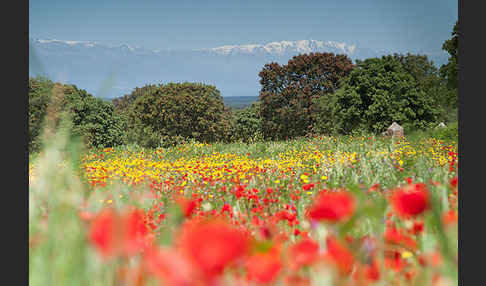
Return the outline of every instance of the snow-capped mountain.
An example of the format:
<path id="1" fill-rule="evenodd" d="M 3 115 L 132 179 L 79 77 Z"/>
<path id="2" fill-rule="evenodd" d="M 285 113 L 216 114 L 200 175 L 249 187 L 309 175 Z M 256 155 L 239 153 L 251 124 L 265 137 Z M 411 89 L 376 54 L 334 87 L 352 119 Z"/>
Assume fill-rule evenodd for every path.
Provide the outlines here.
<path id="1" fill-rule="evenodd" d="M 275 62 L 284 64 L 295 55 L 313 52 L 332 52 L 336 54 L 347 54 L 352 60 L 378 57 L 388 53 L 383 51 L 377 51 L 339 42 L 308 40 L 271 42 L 265 44 L 231 45 L 205 49 L 170 50 L 166 49 L 152 50 L 130 45 L 110 45 L 89 41 L 71 41 L 47 39 L 30 39 L 29 54 L 29 72 L 31 76 L 44 75 L 55 81 L 75 84 L 96 96 L 107 98 L 117 97 L 130 93 L 133 89 L 150 83 L 183 82 L 201 82 L 214 85 L 220 90 L 223 97 L 232 96 L 257 96 L 260 87 L 258 73 L 266 63 Z M 447 62 L 447 54 L 439 53 L 430 55 L 434 62 L 441 64 Z"/>
<path id="2" fill-rule="evenodd" d="M 288 53 L 299 53 L 322 52 L 328 52 L 343 53 L 351 56 L 357 47 L 354 45 L 347 45 L 346 43 L 342 43 L 331 41 L 323 42 L 325 41 L 307 40 L 299 40 L 297 41 L 288 41 L 272 42 L 265 44 L 256 44 L 233 46 L 230 45 L 207 49 L 203 49 L 203 50 L 212 52 L 223 55 L 239 53 L 244 53 L 248 54 L 255 53 L 264 53 L 276 55 L 282 55 Z"/>

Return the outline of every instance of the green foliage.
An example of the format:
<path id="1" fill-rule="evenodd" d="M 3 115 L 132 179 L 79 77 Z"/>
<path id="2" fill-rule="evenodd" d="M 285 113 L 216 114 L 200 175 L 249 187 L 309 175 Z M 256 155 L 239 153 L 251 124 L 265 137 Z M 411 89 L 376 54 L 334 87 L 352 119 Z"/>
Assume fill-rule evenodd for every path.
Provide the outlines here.
<path id="1" fill-rule="evenodd" d="M 113 104 L 94 97 L 90 95 L 86 95 L 84 91 L 82 92 L 69 95 L 66 107 L 71 115 L 71 119 L 73 123 L 73 135 L 83 137 L 88 147 L 109 147 L 124 144 L 124 137 L 125 123 L 121 115 L 115 114 Z"/>
<path id="2" fill-rule="evenodd" d="M 128 140 L 144 147 L 153 147 L 174 145 L 183 139 L 194 139 L 200 142 L 206 142 L 223 141 L 228 139 L 230 130 L 229 110 L 225 110 L 222 98 L 219 91 L 213 86 L 196 83 L 189 83 L 170 83 L 166 85 L 160 85 L 151 88 L 134 100 L 128 111 Z"/>
<path id="3" fill-rule="evenodd" d="M 318 98 L 314 99 L 315 112 L 313 114 L 314 119 L 313 134 L 322 134 L 331 135 L 336 133 L 336 129 L 335 122 L 337 121 L 336 114 L 336 102 L 337 98 L 334 94 L 330 94 L 326 96 L 322 96 Z"/>
<path id="4" fill-rule="evenodd" d="M 407 134 L 407 140 L 414 142 L 418 142 L 426 138 L 434 138 L 442 141 L 446 144 L 457 144 L 458 140 L 458 121 L 447 123 L 445 128 L 438 127 L 438 124 L 431 124 L 428 129 L 422 130 L 415 130 Z"/>
<path id="5" fill-rule="evenodd" d="M 260 102 L 256 102 L 249 107 L 239 110 L 234 111 L 234 121 L 232 127 L 232 140 L 237 141 L 241 141 L 246 143 L 250 143 L 263 140 L 262 125 L 262 120 L 260 114 Z"/>
<path id="6" fill-rule="evenodd" d="M 42 128 L 42 124 L 44 120 L 46 114 L 47 108 L 50 98 L 50 96 L 54 83 L 48 79 L 39 77 L 35 78 L 29 78 L 28 94 L 29 100 L 29 147 L 29 153 L 36 152 L 40 150 L 42 144 L 41 143 L 40 136 Z"/>
<path id="7" fill-rule="evenodd" d="M 335 93 L 336 98 L 335 115 L 335 128 L 340 133 L 347 133 L 355 129 L 361 129 L 371 132 L 382 132 L 394 121 L 403 126 L 406 131 L 416 128 L 424 128 L 431 122 L 435 122 L 440 110 L 431 94 L 426 93 L 424 88 L 395 56 L 384 56 L 380 58 L 372 58 L 356 62 L 357 66 L 344 81 L 343 87 Z"/>
<path id="8" fill-rule="evenodd" d="M 73 126 L 71 136 L 82 137 L 88 147 L 110 147 L 124 143 L 123 135 L 125 128 L 122 116 L 114 113 L 114 109 L 112 104 L 101 99 L 96 98 L 89 94 L 85 90 L 79 89 L 73 85 L 65 85 L 53 82 L 47 79 L 41 78 L 29 78 L 29 152 L 37 152 L 40 150 L 42 141 L 40 135 L 42 133 L 47 117 L 51 118 L 54 128 L 58 127 L 59 121 L 63 115 L 69 116 L 72 121 Z"/>
<path id="9" fill-rule="evenodd" d="M 458 22 L 457 21 L 453 28 L 452 37 L 443 43 L 442 49 L 448 52 L 450 56 L 448 60 L 448 63 L 442 66 L 439 71 L 442 79 L 445 83 L 446 87 L 443 91 L 445 108 L 444 113 L 442 117 L 445 121 L 449 122 L 457 120 L 458 96 L 458 40 L 460 31 L 459 30 Z M 450 117 L 451 114 L 455 116 Z"/>
<path id="10" fill-rule="evenodd" d="M 452 33 L 451 32 L 452 37 L 444 42 L 442 48 L 443 50 L 448 52 L 450 56 L 447 64 L 443 65 L 440 69 L 440 72 L 442 76 L 447 82 L 448 87 L 452 89 L 457 89 L 458 77 L 458 40 L 460 33 L 458 24 L 457 20 L 454 26 Z"/>
<path id="11" fill-rule="evenodd" d="M 127 112 L 132 103 L 139 97 L 146 93 L 147 93 L 157 88 L 157 86 L 152 84 L 147 85 L 140 88 L 136 87 L 130 94 L 122 96 L 123 97 L 113 99 L 112 101 L 114 108 L 117 113 L 123 113 Z"/>
<path id="12" fill-rule="evenodd" d="M 458 123 L 457 121 L 449 124 L 444 128 L 434 128 L 432 131 L 431 137 L 448 142 L 457 142 L 458 140 Z"/>
<path id="13" fill-rule="evenodd" d="M 314 124 L 314 99 L 334 92 L 339 86 L 339 81 L 353 69 L 352 61 L 345 55 L 335 55 L 331 53 L 311 53 L 295 56 L 285 65 L 281 66 L 277 63 L 266 64 L 259 74 L 262 87 L 259 95 L 261 102 L 261 110 L 263 133 L 266 139 L 284 139 L 307 135 L 311 130 Z"/>

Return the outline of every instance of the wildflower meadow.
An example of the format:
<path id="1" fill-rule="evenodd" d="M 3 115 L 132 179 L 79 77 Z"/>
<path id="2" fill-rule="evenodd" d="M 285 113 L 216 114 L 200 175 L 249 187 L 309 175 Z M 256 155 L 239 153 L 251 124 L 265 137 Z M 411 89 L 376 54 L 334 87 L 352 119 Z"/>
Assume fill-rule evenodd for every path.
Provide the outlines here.
<path id="1" fill-rule="evenodd" d="M 423 136 L 415 138 L 390 138 L 378 136 L 320 136 L 273 142 L 204 144 L 194 141 L 167 148 L 146 148 L 131 146 L 87 149 L 61 129 L 47 140 L 44 148 L 29 161 L 29 285 L 458 285 L 458 162 L 457 143 Z"/>

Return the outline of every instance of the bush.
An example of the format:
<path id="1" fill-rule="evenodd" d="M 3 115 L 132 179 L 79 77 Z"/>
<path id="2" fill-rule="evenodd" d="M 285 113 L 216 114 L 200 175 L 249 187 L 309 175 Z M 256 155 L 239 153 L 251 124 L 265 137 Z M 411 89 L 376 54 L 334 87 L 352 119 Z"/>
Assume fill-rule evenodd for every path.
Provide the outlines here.
<path id="1" fill-rule="evenodd" d="M 349 73 L 353 67 L 352 61 L 345 55 L 335 55 L 331 53 L 311 53 L 293 57 L 286 65 L 281 66 L 277 63 L 266 64 L 259 74 L 262 87 L 259 95 L 261 102 L 262 127 L 265 138 L 280 139 L 293 138 L 306 135 L 310 132 L 314 124 L 313 114 L 314 110 L 314 99 L 334 92 L 339 86 L 339 81 Z"/>
<path id="2" fill-rule="evenodd" d="M 109 102 L 81 93 L 74 93 L 68 97 L 68 103 L 66 107 L 68 111 L 71 115 L 71 119 L 73 123 L 73 135 L 83 137 L 88 147 L 97 147 L 101 148 L 122 145 L 125 141 L 124 139 L 125 123 L 121 115 L 115 113 L 113 105 Z"/>
<path id="3" fill-rule="evenodd" d="M 458 140 L 458 123 L 457 121 L 449 124 L 444 128 L 435 128 L 431 130 L 431 136 L 437 139 L 449 142 L 457 142 Z"/>
<path id="4" fill-rule="evenodd" d="M 229 137 L 230 125 L 228 112 L 224 107 L 223 101 L 219 91 L 213 86 L 196 83 L 189 83 L 171 83 L 154 87 L 139 96 L 131 105 L 128 112 L 129 140 L 137 143 L 144 147 L 158 147 L 162 145 L 176 144 L 180 139 L 194 139 L 200 142 L 224 141 Z"/>
<path id="5" fill-rule="evenodd" d="M 250 106 L 240 110 L 236 110 L 234 113 L 234 120 L 232 128 L 232 141 L 241 141 L 247 143 L 251 143 L 263 140 L 262 123 L 260 112 L 260 102 L 256 102 Z"/>
<path id="6" fill-rule="evenodd" d="M 376 133 L 382 132 L 394 121 L 403 126 L 405 131 L 415 129 L 424 129 L 430 122 L 436 122 L 440 109 L 431 95 L 426 93 L 410 73 L 406 71 L 400 61 L 392 56 L 384 56 L 380 58 L 372 58 L 357 62 L 357 66 L 343 82 L 343 87 L 336 92 L 335 107 L 336 130 L 340 133 L 348 133 L 352 130 L 359 129 Z"/>
<path id="7" fill-rule="evenodd" d="M 41 146 L 41 141 L 40 136 L 47 117 L 51 120 L 54 128 L 57 128 L 62 114 L 68 115 L 72 121 L 72 136 L 78 136 L 83 138 L 88 147 L 109 147 L 124 144 L 124 132 L 125 128 L 123 118 L 119 115 L 114 113 L 114 109 L 112 104 L 101 99 L 96 98 L 86 92 L 85 90 L 79 89 L 74 85 L 65 85 L 58 83 L 54 83 L 46 78 L 31 78 L 29 81 L 29 152 L 36 152 L 40 150 Z"/>

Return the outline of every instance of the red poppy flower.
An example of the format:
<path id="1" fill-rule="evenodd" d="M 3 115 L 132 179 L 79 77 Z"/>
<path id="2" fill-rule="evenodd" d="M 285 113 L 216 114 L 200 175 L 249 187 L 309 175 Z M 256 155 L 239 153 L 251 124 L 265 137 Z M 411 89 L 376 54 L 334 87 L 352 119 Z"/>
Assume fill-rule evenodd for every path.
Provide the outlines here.
<path id="1" fill-rule="evenodd" d="M 310 184 L 306 184 L 301 187 L 306 191 L 307 191 L 314 187 L 316 185 L 313 183 L 308 183 Z"/>
<path id="2" fill-rule="evenodd" d="M 180 253 L 175 250 L 167 248 L 158 248 L 156 249 L 149 249 L 144 256 L 144 261 L 148 271 L 166 285 L 172 285 L 176 286 L 183 285 L 193 285 L 196 283 L 192 283 L 196 280 L 195 274 L 192 269 L 191 265 Z"/>
<path id="3" fill-rule="evenodd" d="M 411 231 L 414 235 L 418 235 L 422 233 L 423 233 L 424 227 L 424 222 L 422 221 L 415 221 L 411 230 Z"/>
<path id="4" fill-rule="evenodd" d="M 260 284 L 267 284 L 271 283 L 276 279 L 282 268 L 282 265 L 278 257 L 275 253 L 269 252 L 271 253 L 259 253 L 255 254 L 248 259 L 246 264 L 247 274 L 247 278 L 251 281 L 256 282 Z"/>
<path id="5" fill-rule="evenodd" d="M 457 187 L 458 183 L 458 178 L 456 175 L 455 177 L 451 179 L 450 184 L 451 187 L 453 188 Z"/>
<path id="6" fill-rule="evenodd" d="M 394 227 L 388 227 L 385 232 L 384 237 L 386 242 L 392 244 L 401 245 L 410 249 L 413 250 L 417 249 L 418 246 L 416 241 L 414 240 L 409 236 L 403 234 L 402 231 Z"/>
<path id="7" fill-rule="evenodd" d="M 352 195 L 348 192 L 342 191 L 334 192 L 330 192 L 326 191 L 321 193 L 318 197 L 309 211 L 309 216 L 316 220 L 330 222 L 341 222 L 346 220 L 350 218 L 354 212 L 355 208 L 355 201 Z"/>
<path id="8" fill-rule="evenodd" d="M 310 264 L 318 258 L 319 245 L 314 241 L 310 239 L 306 238 L 295 244 L 290 247 L 289 252 L 290 256 L 290 260 L 293 264 L 295 268 L 306 265 Z"/>
<path id="9" fill-rule="evenodd" d="M 421 183 L 416 184 L 408 185 L 406 187 L 395 190 L 391 197 L 391 203 L 394 209 L 402 218 L 406 218 L 413 217 L 419 215 L 425 211 L 428 207 L 429 202 L 428 193 L 425 184 Z"/>
<path id="10" fill-rule="evenodd" d="M 354 258 L 351 252 L 333 236 L 329 236 L 326 240 L 327 250 L 327 256 L 334 262 L 338 269 L 340 273 L 346 275 L 351 273 L 354 263 Z"/>
<path id="11" fill-rule="evenodd" d="M 285 285 L 292 286 L 310 286 L 311 284 L 311 282 L 309 278 L 304 277 L 294 274 L 291 275 L 286 277 L 285 280 Z"/>
<path id="12" fill-rule="evenodd" d="M 401 258 L 401 253 L 398 251 L 387 251 L 385 252 L 384 263 L 385 267 L 393 270 L 399 272 L 407 265 L 407 262 Z"/>
<path id="13" fill-rule="evenodd" d="M 126 214 L 123 218 L 123 249 L 125 254 L 129 256 L 134 254 L 140 250 L 146 247 L 150 241 L 149 230 L 146 225 L 144 219 L 144 215 L 143 211 L 139 210 L 135 210 Z"/>
<path id="14" fill-rule="evenodd" d="M 229 264 L 246 254 L 248 247 L 248 241 L 245 235 L 237 229 L 223 221 L 219 220 L 194 222 L 190 221 L 185 224 L 182 229 L 179 244 L 182 251 L 209 277 L 213 277 L 222 273 L 223 269 Z"/>
<path id="15" fill-rule="evenodd" d="M 197 206 L 197 204 L 196 200 L 190 200 L 183 198 L 185 197 L 181 197 L 177 199 L 177 202 L 181 209 L 185 217 L 190 217 L 195 210 Z"/>
<path id="16" fill-rule="evenodd" d="M 117 216 L 115 212 L 111 209 L 105 209 L 95 217 L 92 223 L 89 232 L 89 239 L 92 244 L 96 247 L 101 255 L 106 259 L 110 258 L 116 254 L 118 250 L 117 226 L 116 224 L 117 220 Z"/>
<path id="17" fill-rule="evenodd" d="M 442 217 L 442 221 L 445 226 L 448 226 L 454 224 L 458 222 L 458 215 L 456 211 L 454 210 L 449 210 L 449 211 L 443 214 Z"/>
<path id="18" fill-rule="evenodd" d="M 372 260 L 374 261 L 369 265 L 364 266 L 365 278 L 368 280 L 374 282 L 378 281 L 380 277 L 380 274 L 378 264 L 376 260 Z"/>

